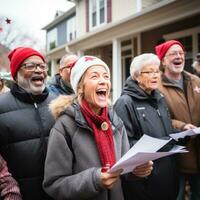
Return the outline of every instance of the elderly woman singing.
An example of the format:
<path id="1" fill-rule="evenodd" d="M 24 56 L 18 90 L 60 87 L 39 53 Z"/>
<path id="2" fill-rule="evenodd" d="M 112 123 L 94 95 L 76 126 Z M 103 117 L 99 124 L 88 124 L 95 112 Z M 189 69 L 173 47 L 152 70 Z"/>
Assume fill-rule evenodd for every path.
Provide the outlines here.
<path id="1" fill-rule="evenodd" d="M 57 119 L 56 123 L 53 128 L 50 135 L 46 160 L 45 165 L 45 174 L 43 186 L 46 192 L 56 200 L 73 199 L 81 200 L 85 199 L 96 200 L 124 200 L 120 179 L 121 170 L 111 173 L 107 172 L 106 167 L 112 166 L 129 148 L 128 140 L 125 129 L 121 120 L 112 109 L 108 106 L 110 89 L 111 87 L 109 66 L 100 59 L 92 56 L 82 56 L 75 64 L 71 70 L 70 80 L 76 96 L 62 96 L 52 102 L 50 106 L 52 111 Z M 142 177 L 150 175 L 152 168 L 152 161 L 149 162 L 136 168 L 132 173 L 137 176 Z"/>
<path id="2" fill-rule="evenodd" d="M 160 69 L 159 71 L 160 62 L 158 58 L 155 54 L 147 53 L 136 57 L 133 60 L 130 67 L 130 72 L 131 76 L 127 79 L 121 95 L 114 107 L 119 117 L 123 120 L 128 136 L 131 147 L 137 142 L 144 133 L 152 137 L 165 139 L 173 132 L 169 112 L 163 96 L 157 89 L 160 81 Z M 140 200 L 175 200 L 177 195 L 177 177 L 174 157 L 167 157 L 154 161 L 154 169 L 151 174 L 147 179 L 142 179 L 135 181 L 124 181 L 124 189 L 127 200 L 131 199 Z"/>

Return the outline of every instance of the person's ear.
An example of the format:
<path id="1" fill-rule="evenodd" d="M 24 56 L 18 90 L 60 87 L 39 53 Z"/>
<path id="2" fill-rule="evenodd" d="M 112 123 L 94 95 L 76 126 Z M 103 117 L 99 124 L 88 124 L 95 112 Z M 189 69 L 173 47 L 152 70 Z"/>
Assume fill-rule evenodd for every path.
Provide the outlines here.
<path id="1" fill-rule="evenodd" d="M 161 66 L 165 66 L 166 62 L 165 57 L 161 60 Z"/>
<path id="2" fill-rule="evenodd" d="M 136 76 L 136 75 L 132 77 L 134 81 L 135 80 L 138 84 L 140 82 L 139 77 L 140 76 Z"/>

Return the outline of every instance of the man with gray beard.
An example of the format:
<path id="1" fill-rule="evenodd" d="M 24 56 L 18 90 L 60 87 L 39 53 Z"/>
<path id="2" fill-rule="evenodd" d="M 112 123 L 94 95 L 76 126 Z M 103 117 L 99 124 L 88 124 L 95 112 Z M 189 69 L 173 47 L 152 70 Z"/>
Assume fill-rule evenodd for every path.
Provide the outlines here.
<path id="1" fill-rule="evenodd" d="M 10 52 L 8 56 L 10 60 L 10 68 L 14 83 L 10 91 L 0 96 L 0 152 L 7 162 L 9 170 L 17 181 L 19 185 L 23 200 L 46 200 L 51 199 L 45 193 L 42 188 L 44 163 L 46 154 L 47 142 L 50 130 L 54 123 L 53 118 L 49 111 L 48 106 L 49 102 L 55 97 L 50 95 L 45 86 L 45 79 L 46 81 L 48 67 L 42 54 L 31 48 L 23 47 L 19 47 Z"/>

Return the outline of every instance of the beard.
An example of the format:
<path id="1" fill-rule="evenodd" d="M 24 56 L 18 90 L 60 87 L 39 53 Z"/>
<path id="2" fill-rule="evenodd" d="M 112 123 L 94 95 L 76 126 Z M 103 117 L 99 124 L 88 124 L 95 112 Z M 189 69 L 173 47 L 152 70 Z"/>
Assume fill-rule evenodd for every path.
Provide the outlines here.
<path id="1" fill-rule="evenodd" d="M 17 82 L 18 86 L 19 86 L 24 89 L 27 93 L 32 93 L 30 94 L 37 95 L 42 94 L 43 90 L 44 92 L 45 86 L 45 82 L 40 86 L 36 86 L 32 83 L 31 78 L 32 80 L 32 77 L 28 78 L 26 78 L 22 75 L 20 74 L 22 73 L 17 73 Z"/>

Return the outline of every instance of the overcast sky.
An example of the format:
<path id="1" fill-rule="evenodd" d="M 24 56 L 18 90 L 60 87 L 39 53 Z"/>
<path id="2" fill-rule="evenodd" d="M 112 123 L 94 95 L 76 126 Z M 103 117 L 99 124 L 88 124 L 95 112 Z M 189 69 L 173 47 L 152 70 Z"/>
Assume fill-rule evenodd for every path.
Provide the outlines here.
<path id="1" fill-rule="evenodd" d="M 36 37 L 43 42 L 45 39 L 45 31 L 41 31 L 41 29 L 53 20 L 56 12 L 57 10 L 66 11 L 74 5 L 66 0 L 0 0 L 0 16 L 5 16 L 11 19 L 13 23 L 17 24 L 17 25 Z"/>

